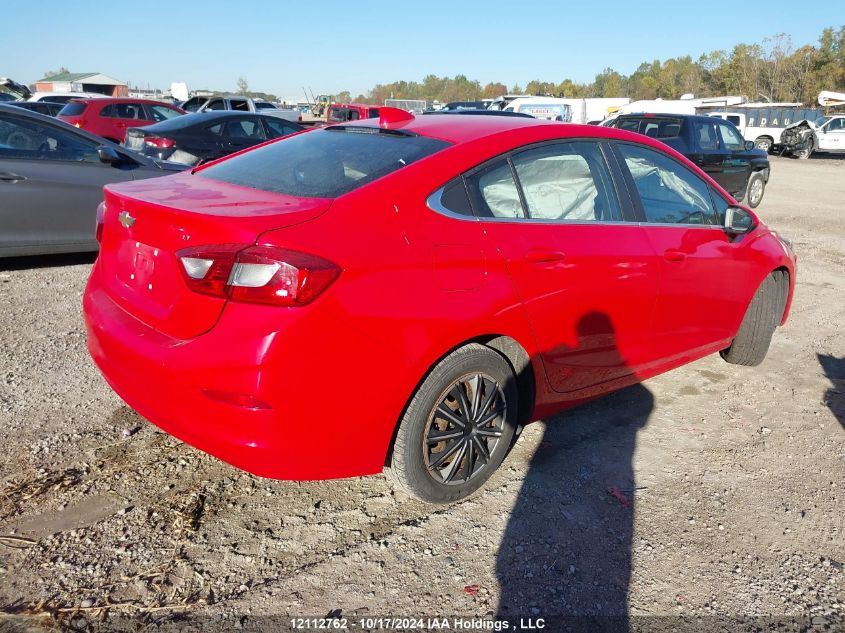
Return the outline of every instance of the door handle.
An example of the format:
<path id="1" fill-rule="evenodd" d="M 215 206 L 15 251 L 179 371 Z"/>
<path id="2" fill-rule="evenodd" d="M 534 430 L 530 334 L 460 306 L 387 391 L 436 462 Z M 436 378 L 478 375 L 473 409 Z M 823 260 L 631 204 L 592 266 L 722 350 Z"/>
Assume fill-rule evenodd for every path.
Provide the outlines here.
<path id="1" fill-rule="evenodd" d="M 669 249 L 663 252 L 664 260 L 672 262 L 677 262 L 685 260 L 686 254 L 679 250 L 673 249 Z"/>
<path id="2" fill-rule="evenodd" d="M 15 183 L 19 181 L 26 180 L 26 177 L 14 173 L 8 172 L 0 172 L 0 181 Z"/>
<path id="3" fill-rule="evenodd" d="M 526 258 L 527 260 L 533 263 L 547 263 L 564 260 L 566 256 L 562 251 L 538 249 L 527 252 Z"/>

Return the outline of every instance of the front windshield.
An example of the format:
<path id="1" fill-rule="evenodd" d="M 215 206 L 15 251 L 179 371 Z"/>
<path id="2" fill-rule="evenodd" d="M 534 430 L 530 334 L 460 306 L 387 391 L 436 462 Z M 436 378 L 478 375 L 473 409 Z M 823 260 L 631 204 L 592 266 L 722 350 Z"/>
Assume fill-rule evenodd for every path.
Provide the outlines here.
<path id="1" fill-rule="evenodd" d="M 824 125 L 830 118 L 831 117 L 822 116 L 817 118 L 814 122 L 815 127 L 820 127 Z"/>

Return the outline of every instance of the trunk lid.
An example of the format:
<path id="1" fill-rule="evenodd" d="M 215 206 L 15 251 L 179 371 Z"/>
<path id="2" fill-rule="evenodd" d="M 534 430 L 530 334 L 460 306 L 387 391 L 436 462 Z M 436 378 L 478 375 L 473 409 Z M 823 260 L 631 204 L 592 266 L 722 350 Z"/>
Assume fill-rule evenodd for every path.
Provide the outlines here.
<path id="1" fill-rule="evenodd" d="M 180 339 L 192 338 L 210 330 L 216 322 L 226 303 L 224 299 L 195 293 L 185 284 L 177 251 L 207 245 L 234 244 L 252 245 L 262 233 L 314 219 L 326 211 L 333 200 L 324 198 L 301 198 L 265 192 L 187 174 L 114 185 L 106 188 L 106 210 L 98 265 L 111 298 L 131 315 L 168 336 Z"/>

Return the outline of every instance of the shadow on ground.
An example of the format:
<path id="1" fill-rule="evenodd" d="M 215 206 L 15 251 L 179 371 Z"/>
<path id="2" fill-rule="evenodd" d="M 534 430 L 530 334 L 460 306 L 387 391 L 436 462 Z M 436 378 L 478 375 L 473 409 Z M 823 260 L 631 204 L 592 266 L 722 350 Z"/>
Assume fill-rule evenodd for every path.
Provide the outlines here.
<path id="1" fill-rule="evenodd" d="M 529 465 L 529 469 L 502 540 L 495 569 L 502 590 L 497 617 L 513 622 L 521 618 L 544 618 L 563 630 L 628 631 L 628 588 L 631 571 L 632 537 L 636 487 L 632 463 L 638 431 L 645 426 L 654 407 L 654 397 L 648 389 L 638 384 L 546 421 L 543 438 Z M 624 367 L 623 356 L 616 348 L 611 325 L 601 357 L 603 364 Z M 589 333 L 579 327 L 579 346 L 590 346 Z"/>
<path id="2" fill-rule="evenodd" d="M 832 387 L 827 390 L 824 396 L 824 401 L 845 430 L 845 357 L 840 358 L 830 355 L 819 354 L 817 357 L 820 364 L 824 371 L 825 375 L 832 383 Z"/>

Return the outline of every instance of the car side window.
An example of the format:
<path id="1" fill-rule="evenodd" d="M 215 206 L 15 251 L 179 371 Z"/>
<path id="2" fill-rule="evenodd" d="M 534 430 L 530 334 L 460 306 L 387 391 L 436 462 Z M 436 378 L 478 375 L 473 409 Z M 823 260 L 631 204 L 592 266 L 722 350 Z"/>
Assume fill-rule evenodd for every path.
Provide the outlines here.
<path id="1" fill-rule="evenodd" d="M 565 142 L 534 148 L 515 154 L 512 158 L 517 177 L 522 190 L 530 219 L 551 220 L 562 222 L 579 221 L 621 221 L 621 213 L 611 182 L 610 175 L 598 143 L 588 142 Z"/>
<path id="2" fill-rule="evenodd" d="M 117 118 L 130 119 L 134 120 L 139 119 L 144 119 L 143 107 L 139 104 L 130 104 L 123 103 L 119 104 L 116 104 Z"/>
<path id="3" fill-rule="evenodd" d="M 845 119 L 838 118 L 840 119 L 833 119 L 828 125 L 826 131 L 828 132 L 837 131 L 842 131 L 845 126 L 842 124 L 845 124 Z"/>
<path id="4" fill-rule="evenodd" d="M 651 148 L 621 142 L 617 147 L 632 177 L 640 198 L 647 222 L 665 224 L 689 224 L 712 225 L 717 223 L 707 184 L 685 166 L 665 155 Z"/>
<path id="5" fill-rule="evenodd" d="M 524 218 L 525 216 L 517 187 L 510 164 L 506 159 L 501 159 L 466 177 L 472 197 L 474 206 L 481 216 L 500 218 Z"/>
<path id="6" fill-rule="evenodd" d="M 213 111 L 222 110 L 226 110 L 225 105 L 222 99 L 211 99 L 207 105 L 206 110 L 215 110 Z"/>
<path id="7" fill-rule="evenodd" d="M 230 99 L 231 110 L 238 111 L 243 111 L 247 112 L 250 111 L 248 101 L 241 99 Z"/>
<path id="8" fill-rule="evenodd" d="M 178 111 L 159 105 L 147 105 L 153 120 L 159 122 L 180 116 L 181 116 Z"/>
<path id="9" fill-rule="evenodd" d="M 699 146 L 705 150 L 719 150 L 719 141 L 717 136 L 715 123 L 694 121 L 693 124 L 693 130 L 698 140 Z"/>
<path id="10" fill-rule="evenodd" d="M 71 132 L 26 119 L 11 117 L 2 117 L 0 121 L 0 158 L 5 158 L 100 163 L 96 143 L 75 135 Z"/>
<path id="11" fill-rule="evenodd" d="M 465 181 L 463 176 L 459 176 L 448 183 L 440 190 L 439 205 L 450 212 L 471 217 L 474 215 L 470 201 Z"/>
<path id="12" fill-rule="evenodd" d="M 237 119 L 239 120 L 227 121 L 225 129 L 225 135 L 234 139 L 242 139 L 263 140 L 266 138 L 262 127 L 259 121 L 255 119 Z"/>
<path id="13" fill-rule="evenodd" d="M 213 135 L 217 136 L 221 135 L 223 128 L 223 124 L 222 122 L 210 126 L 206 128 L 207 132 Z"/>
<path id="14" fill-rule="evenodd" d="M 722 123 L 718 125 L 724 147 L 732 151 L 740 150 L 744 150 L 744 141 L 735 128 L 729 125 Z"/>
<path id="15" fill-rule="evenodd" d="M 100 112 L 100 116 L 106 118 L 117 118 L 118 116 L 117 109 L 115 104 L 111 104 L 104 107 Z"/>
<path id="16" fill-rule="evenodd" d="M 298 129 L 291 126 L 287 125 L 281 120 L 269 117 L 266 117 L 265 121 L 270 131 L 270 138 L 276 138 L 288 135 L 298 131 Z"/>

